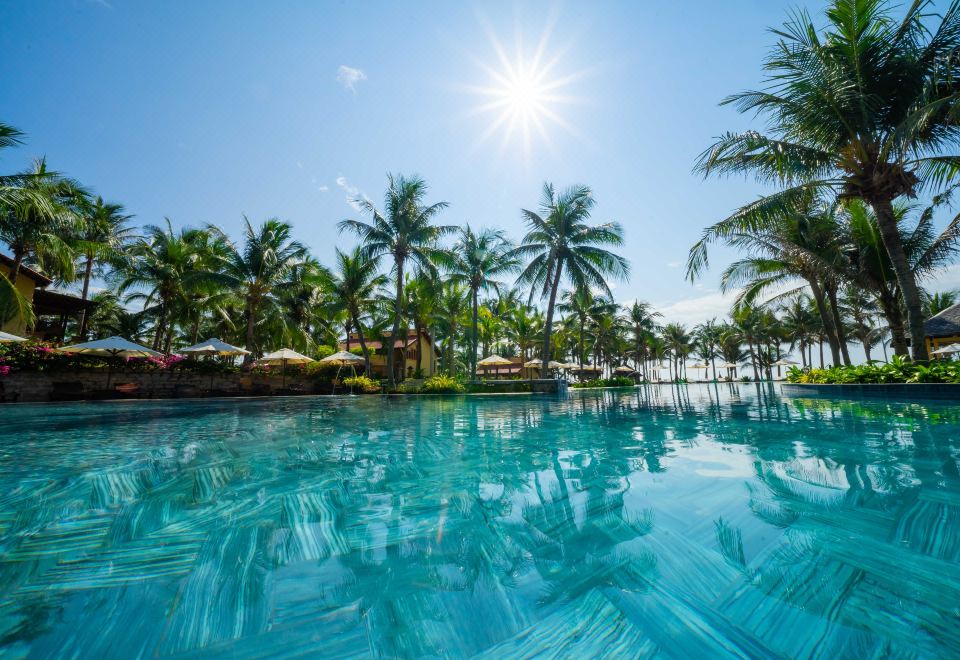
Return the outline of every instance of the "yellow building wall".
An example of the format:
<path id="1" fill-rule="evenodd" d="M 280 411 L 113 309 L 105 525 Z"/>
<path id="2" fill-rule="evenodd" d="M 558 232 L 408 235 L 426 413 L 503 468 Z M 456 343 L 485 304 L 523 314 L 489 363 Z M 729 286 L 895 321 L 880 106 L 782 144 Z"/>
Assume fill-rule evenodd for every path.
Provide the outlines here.
<path id="1" fill-rule="evenodd" d="M 24 298 L 32 304 L 33 299 L 33 294 L 36 287 L 34 280 L 29 277 L 24 276 L 22 271 L 15 285 L 17 289 Z M 16 316 L 4 323 L 0 323 L 0 330 L 18 335 L 22 335 L 26 333 L 26 323 L 20 314 Z M 9 278 L 11 270 L 10 267 L 4 264 L 0 264 L 0 272 Z"/>
<path id="2" fill-rule="evenodd" d="M 423 335 L 419 336 L 419 347 L 422 357 L 420 362 L 422 373 L 425 378 L 434 376 L 437 366 L 437 357 L 435 353 L 435 348 L 430 340 Z M 417 361 L 416 357 L 411 358 L 406 356 L 405 350 L 405 375 L 416 373 L 417 365 Z M 406 350 L 414 350 L 413 346 Z"/>

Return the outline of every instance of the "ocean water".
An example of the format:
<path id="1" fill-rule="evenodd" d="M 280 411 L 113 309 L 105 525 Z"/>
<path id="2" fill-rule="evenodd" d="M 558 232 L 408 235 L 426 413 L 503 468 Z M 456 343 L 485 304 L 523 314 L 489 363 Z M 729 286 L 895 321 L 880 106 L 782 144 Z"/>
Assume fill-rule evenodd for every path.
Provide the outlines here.
<path id="1" fill-rule="evenodd" d="M 512 397 L 344 397 L 0 406 L 0 654 L 12 657 L 529 657 L 538 653 L 549 657 L 958 657 L 960 643 L 960 405 L 788 399 L 758 385 L 689 385 Z"/>

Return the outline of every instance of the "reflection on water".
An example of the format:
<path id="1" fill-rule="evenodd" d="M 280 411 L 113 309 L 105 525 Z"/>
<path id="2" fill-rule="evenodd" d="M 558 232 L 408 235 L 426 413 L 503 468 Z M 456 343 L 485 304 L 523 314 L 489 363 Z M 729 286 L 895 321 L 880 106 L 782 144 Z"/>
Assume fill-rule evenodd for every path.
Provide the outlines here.
<path id="1" fill-rule="evenodd" d="M 6 406 L 0 416 L 0 650 L 33 656 L 304 655 L 462 656 L 523 657 L 546 647 L 559 656 L 650 655 L 709 658 L 716 655 L 850 657 L 889 655 L 954 655 L 960 651 L 960 551 L 960 406 L 789 400 L 752 384 L 572 393 L 569 397 L 367 398 Z"/>

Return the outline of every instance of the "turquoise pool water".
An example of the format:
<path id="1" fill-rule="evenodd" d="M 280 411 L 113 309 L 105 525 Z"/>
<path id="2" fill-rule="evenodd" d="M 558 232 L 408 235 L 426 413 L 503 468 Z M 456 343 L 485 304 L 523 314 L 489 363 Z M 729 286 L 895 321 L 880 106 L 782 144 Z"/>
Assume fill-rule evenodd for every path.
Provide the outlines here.
<path id="1" fill-rule="evenodd" d="M 572 393 L 566 397 L 354 398 L 141 402 L 0 407 L 0 653 L 37 657 L 244 656 L 524 657 L 544 648 L 554 656 L 805 657 L 956 656 L 960 649 L 960 406 L 790 400 L 756 386 L 722 385 Z"/>

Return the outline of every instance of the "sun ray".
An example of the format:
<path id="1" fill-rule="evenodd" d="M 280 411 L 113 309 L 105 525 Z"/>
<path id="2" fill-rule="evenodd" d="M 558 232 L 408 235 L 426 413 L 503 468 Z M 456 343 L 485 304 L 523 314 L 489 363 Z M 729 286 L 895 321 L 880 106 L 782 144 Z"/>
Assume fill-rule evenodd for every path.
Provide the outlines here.
<path id="1" fill-rule="evenodd" d="M 562 72 L 563 56 L 567 49 L 552 49 L 550 43 L 557 17 L 551 12 L 544 28 L 532 49 L 527 48 L 522 34 L 518 29 L 514 36 L 514 50 L 510 53 L 484 19 L 480 17 L 481 24 L 487 33 L 493 55 L 493 65 L 474 55 L 470 57 L 487 79 L 484 84 L 458 86 L 462 91 L 478 97 L 481 101 L 465 115 L 469 117 L 490 116 L 490 123 L 478 136 L 476 147 L 499 134 L 499 147 L 502 152 L 519 149 L 524 159 L 529 160 L 537 146 L 543 144 L 552 152 L 551 132 L 558 128 L 580 139 L 580 133 L 561 114 L 560 106 L 585 102 L 570 91 L 571 85 L 585 76 L 583 71 L 571 73 Z"/>

